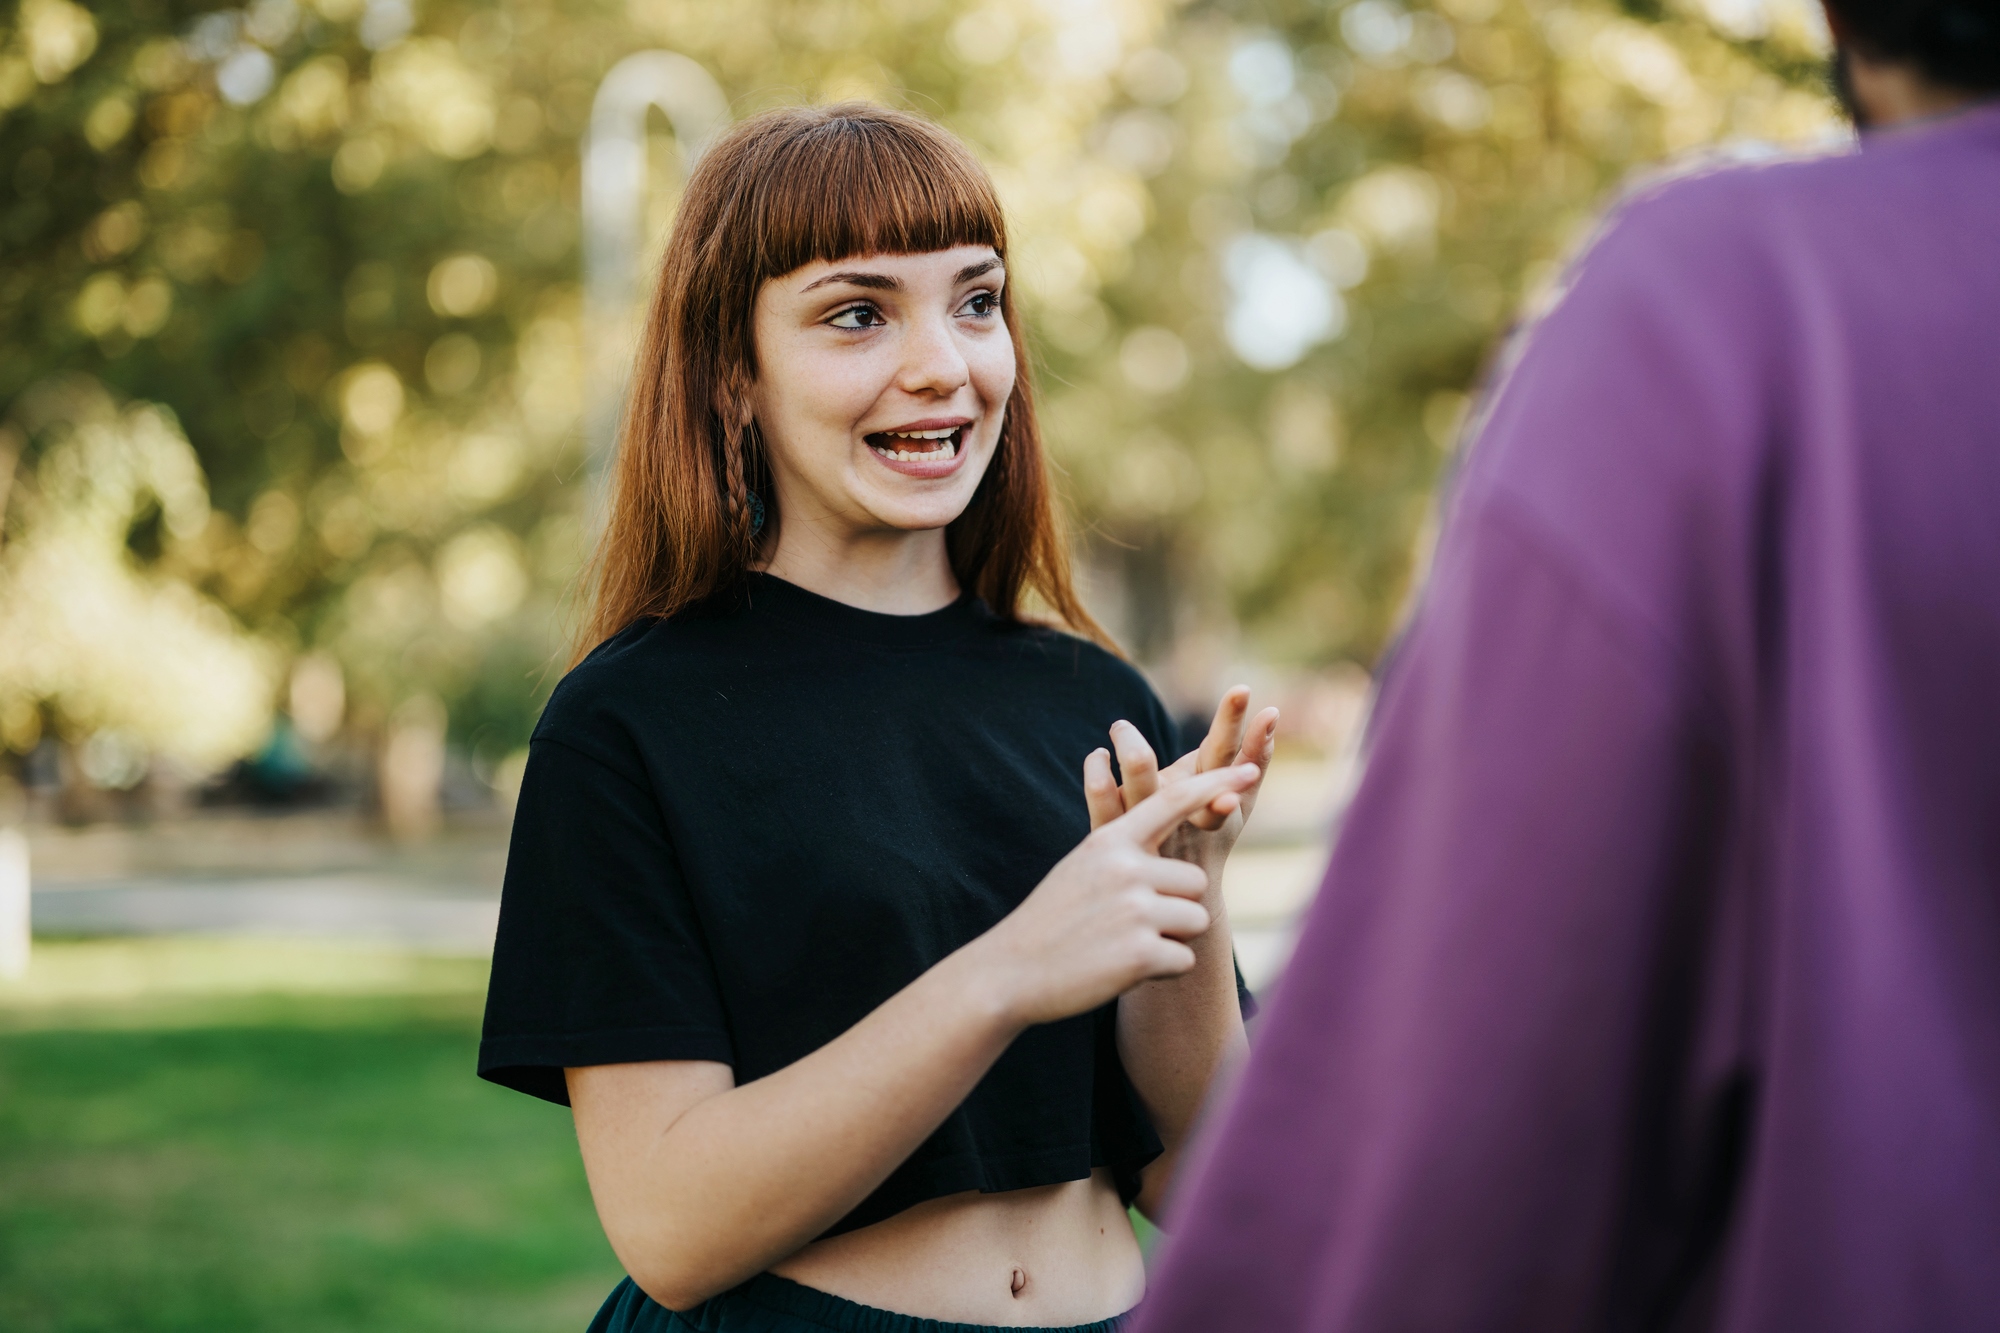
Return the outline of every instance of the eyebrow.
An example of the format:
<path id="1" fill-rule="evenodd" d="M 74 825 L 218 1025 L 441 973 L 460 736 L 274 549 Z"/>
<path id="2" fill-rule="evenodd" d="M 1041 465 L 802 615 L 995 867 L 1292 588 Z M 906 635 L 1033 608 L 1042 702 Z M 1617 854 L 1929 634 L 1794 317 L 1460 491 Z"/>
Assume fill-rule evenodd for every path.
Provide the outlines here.
<path id="1" fill-rule="evenodd" d="M 876 273 L 849 271 L 829 274 L 811 283 L 800 291 L 807 292 L 831 284 L 842 284 L 877 290 L 902 290 L 903 283 L 893 276 Z"/>
<path id="2" fill-rule="evenodd" d="M 826 275 L 801 289 L 802 294 L 827 285 L 841 284 L 875 290 L 898 291 L 903 290 L 903 282 L 891 275 L 861 271 L 843 271 Z M 954 279 L 954 284 L 963 283 L 1003 267 L 1002 262 L 997 256 L 967 266 L 958 271 Z"/>
<path id="3" fill-rule="evenodd" d="M 959 270 L 955 277 L 955 284 L 965 282 L 1002 267 L 1002 262 L 997 256 L 968 266 Z"/>

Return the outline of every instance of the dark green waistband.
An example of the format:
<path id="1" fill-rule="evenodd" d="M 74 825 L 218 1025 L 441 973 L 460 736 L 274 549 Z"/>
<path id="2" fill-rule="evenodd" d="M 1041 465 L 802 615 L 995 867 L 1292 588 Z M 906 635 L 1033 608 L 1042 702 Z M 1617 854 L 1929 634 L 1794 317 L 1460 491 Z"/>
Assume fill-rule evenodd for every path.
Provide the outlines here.
<path id="1" fill-rule="evenodd" d="M 1065 1328 L 1001 1328 L 914 1317 L 861 1305 L 771 1274 L 762 1274 L 685 1312 L 670 1311 L 652 1301 L 628 1278 L 614 1290 L 590 1326 L 589 1333 L 1119 1333 L 1126 1316 Z"/>

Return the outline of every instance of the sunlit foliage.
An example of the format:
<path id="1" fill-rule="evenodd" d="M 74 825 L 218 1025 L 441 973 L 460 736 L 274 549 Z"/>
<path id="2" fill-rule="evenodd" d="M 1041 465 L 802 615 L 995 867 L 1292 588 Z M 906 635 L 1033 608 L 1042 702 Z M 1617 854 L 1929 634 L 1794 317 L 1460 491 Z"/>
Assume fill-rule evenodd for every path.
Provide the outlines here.
<path id="1" fill-rule="evenodd" d="M 214 505 L 171 572 L 284 655 L 318 648 L 348 673 L 349 731 L 364 739 L 412 694 L 442 695 L 457 736 L 491 758 L 518 746 L 559 655 L 562 598 L 579 561 L 588 504 L 577 150 L 598 78 L 625 53 L 668 46 L 709 68 L 741 114 L 776 102 L 879 98 L 936 115 L 971 140 L 994 169 L 1017 229 L 1014 275 L 1027 295 L 1054 441 L 1085 535 L 1093 597 L 1173 688 L 1200 694 L 1223 653 L 1302 663 L 1372 658 L 1388 636 L 1468 396 L 1499 333 L 1544 288 L 1609 192 L 1639 166 L 1717 142 L 1809 143 L 1833 133 L 1804 0 L 1708 0 L 1707 4 L 1255 0 L 1178 6 L 1163 0 L 628 0 L 267 1 L 211 10 L 162 0 L 23 0 L 0 45 L 0 411 L 55 374 L 89 374 L 132 402 L 166 405 L 198 455 Z M 654 142 L 649 235 L 670 221 L 682 165 L 664 121 Z M 24 473 L 37 467 L 38 438 L 17 431 Z"/>
<path id="2" fill-rule="evenodd" d="M 16 417 L 43 446 L 13 505 L 20 522 L 0 554 L 0 736 L 17 748 L 34 743 L 45 711 L 68 733 L 89 736 L 79 760 L 98 785 L 122 787 L 139 780 L 154 755 L 201 772 L 260 743 L 274 691 L 272 653 L 238 631 L 222 608 L 190 587 L 186 574 L 202 565 L 211 514 L 199 464 L 170 413 L 152 404 L 121 411 L 93 381 L 77 379 L 45 381 L 17 404 Z"/>
<path id="3" fill-rule="evenodd" d="M 1418 9 L 1383 1 L 1264 0 L 1184 12 L 1165 47 L 1188 75 L 1185 95 L 1149 98 L 1144 56 L 1121 70 L 1122 98 L 1092 132 L 1099 149 L 1145 174 L 1151 225 L 1077 308 L 1109 327 L 1104 337 L 1077 336 L 1057 431 L 1106 531 L 1124 539 L 1128 587 L 1147 648 L 1179 643 L 1207 653 L 1239 623 L 1253 637 L 1243 656 L 1283 661 L 1372 660 L 1391 631 L 1460 422 L 1500 336 L 1548 285 L 1610 195 L 1638 169 L 1708 144 L 1819 142 L 1835 131 L 1805 6 L 1736 4 L 1728 32 L 1705 10 L 1453 0 Z M 1204 685 L 1215 665 L 1199 656 L 1181 664 L 1183 677 Z M 1066 330 L 1050 319 L 1049 340 L 1062 345 Z M 1184 633 L 1190 617 L 1212 633 Z"/>

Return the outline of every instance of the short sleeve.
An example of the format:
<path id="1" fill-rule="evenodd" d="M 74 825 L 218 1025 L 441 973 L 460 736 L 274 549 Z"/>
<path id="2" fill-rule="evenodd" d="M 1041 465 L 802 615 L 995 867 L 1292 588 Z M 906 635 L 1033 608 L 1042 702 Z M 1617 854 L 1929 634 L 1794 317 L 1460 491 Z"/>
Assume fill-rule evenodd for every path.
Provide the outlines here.
<path id="1" fill-rule="evenodd" d="M 648 785 L 561 741 L 538 739 L 532 744 L 514 821 L 479 1056 L 480 1077 L 561 1104 L 568 1104 L 565 1067 L 661 1060 L 735 1061 L 713 966 L 656 799 Z"/>

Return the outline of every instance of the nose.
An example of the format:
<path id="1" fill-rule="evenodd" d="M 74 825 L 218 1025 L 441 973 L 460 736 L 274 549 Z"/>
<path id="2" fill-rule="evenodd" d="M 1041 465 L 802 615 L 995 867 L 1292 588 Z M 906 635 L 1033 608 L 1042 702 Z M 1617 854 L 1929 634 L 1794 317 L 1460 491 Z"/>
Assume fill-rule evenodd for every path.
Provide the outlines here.
<path id="1" fill-rule="evenodd" d="M 948 316 L 919 320 L 912 324 L 905 345 L 898 387 L 911 394 L 950 397 L 969 382 L 969 370 Z"/>

